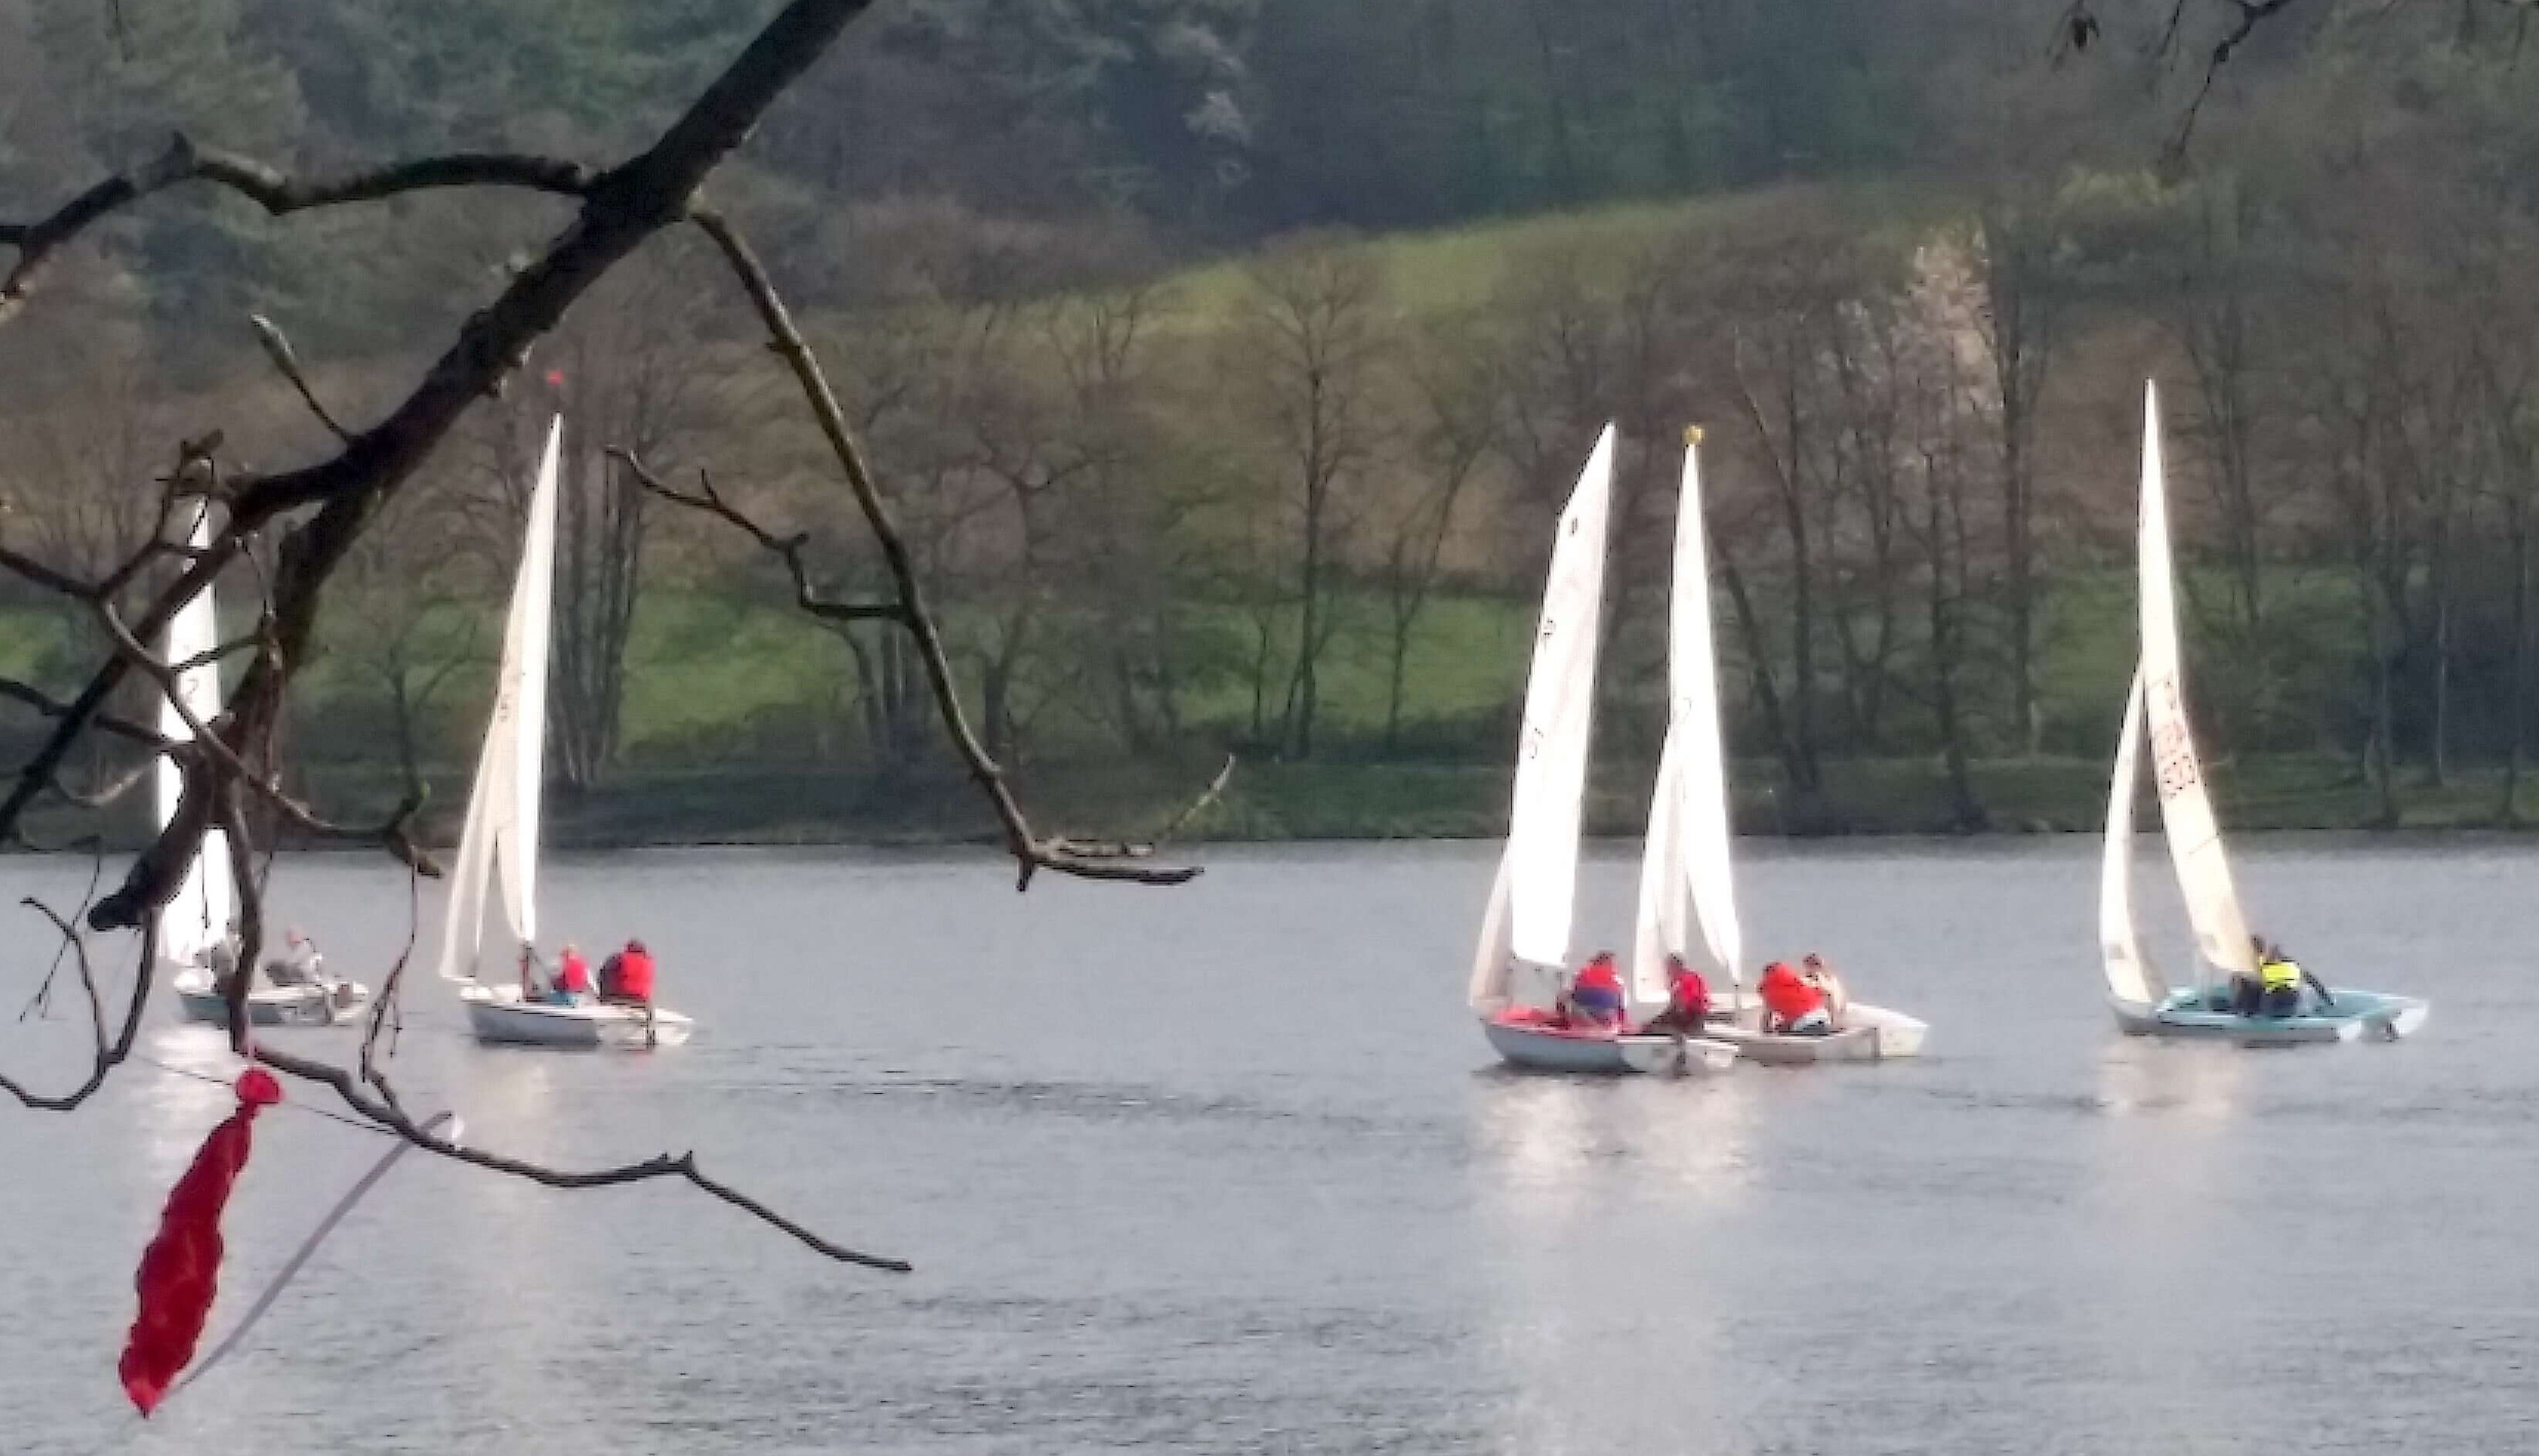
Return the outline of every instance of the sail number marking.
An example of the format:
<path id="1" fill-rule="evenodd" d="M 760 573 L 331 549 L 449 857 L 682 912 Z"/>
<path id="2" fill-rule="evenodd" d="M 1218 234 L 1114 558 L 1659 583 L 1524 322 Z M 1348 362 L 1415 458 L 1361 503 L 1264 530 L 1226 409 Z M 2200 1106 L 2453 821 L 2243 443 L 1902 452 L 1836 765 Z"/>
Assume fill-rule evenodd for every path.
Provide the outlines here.
<path id="1" fill-rule="evenodd" d="M 2150 736 L 2159 794 L 2164 803 L 2199 785 L 2200 775 L 2175 677 L 2161 678 L 2152 688 L 2162 708 Z"/>

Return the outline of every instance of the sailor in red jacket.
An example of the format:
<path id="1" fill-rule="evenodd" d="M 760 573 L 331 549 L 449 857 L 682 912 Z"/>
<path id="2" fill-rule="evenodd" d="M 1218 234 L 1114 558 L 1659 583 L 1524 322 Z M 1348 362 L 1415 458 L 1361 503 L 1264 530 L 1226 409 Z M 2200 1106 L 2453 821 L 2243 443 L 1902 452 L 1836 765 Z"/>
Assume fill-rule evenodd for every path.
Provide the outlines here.
<path id="1" fill-rule="evenodd" d="M 1802 1035 L 1827 1035 L 1833 1028 L 1822 993 L 1796 974 L 1785 962 L 1775 961 L 1766 966 L 1756 988 L 1765 1008 L 1765 1031 Z"/>
<path id="2" fill-rule="evenodd" d="M 1670 998 L 1668 1007 L 1648 1022 L 1640 1030 L 1649 1034 L 1700 1035 L 1704 1033 L 1710 1010 L 1710 996 L 1705 980 L 1679 957 L 1669 955 L 1667 964 Z"/>
<path id="3" fill-rule="evenodd" d="M 1580 970 L 1570 986 L 1566 999 L 1572 1022 L 1588 1027 L 1618 1029 L 1623 1017 L 1624 999 L 1613 953 L 1599 953 Z"/>
<path id="4" fill-rule="evenodd" d="M 621 953 L 611 959 L 617 963 L 613 986 L 603 986 L 602 1000 L 632 1005 L 650 1006 L 652 1000 L 654 977 L 653 962 L 642 940 L 631 938 Z"/>
<path id="5" fill-rule="evenodd" d="M 554 987 L 559 999 L 568 1004 L 592 990 L 587 962 L 573 943 L 566 943 L 561 951 Z"/>

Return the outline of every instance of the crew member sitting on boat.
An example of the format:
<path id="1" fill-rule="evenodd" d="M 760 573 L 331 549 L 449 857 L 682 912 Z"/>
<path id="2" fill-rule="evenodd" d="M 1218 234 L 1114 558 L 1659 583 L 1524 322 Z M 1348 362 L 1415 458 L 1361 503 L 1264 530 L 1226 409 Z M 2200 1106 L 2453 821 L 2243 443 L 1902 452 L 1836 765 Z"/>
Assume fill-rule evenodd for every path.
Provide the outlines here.
<path id="1" fill-rule="evenodd" d="M 198 953 L 197 962 L 211 974 L 216 991 L 225 998 L 231 994 L 232 981 L 240 973 L 240 945 L 238 933 L 234 929 Z"/>
<path id="2" fill-rule="evenodd" d="M 1620 1030 L 1624 1009 L 1624 1000 L 1613 954 L 1601 951 L 1584 965 L 1563 994 L 1561 1010 L 1572 1026 Z"/>
<path id="3" fill-rule="evenodd" d="M 1763 1029 L 1770 1033 L 1817 1036 L 1829 1034 L 1834 1028 L 1822 992 L 1798 976 L 1785 962 L 1775 961 L 1767 965 L 1758 981 L 1757 992 L 1765 1011 Z"/>
<path id="4" fill-rule="evenodd" d="M 641 939 L 630 939 L 622 951 L 613 954 L 603 962 L 599 977 L 599 997 L 602 1003 L 650 1007 L 652 999 L 654 971 L 652 960 Z"/>
<path id="5" fill-rule="evenodd" d="M 319 986 L 325 983 L 322 957 L 301 927 L 293 926 L 286 932 L 286 949 L 282 956 L 267 961 L 264 968 L 265 978 L 276 987 Z"/>
<path id="6" fill-rule="evenodd" d="M 1702 1035 L 1712 1007 L 1705 980 L 1679 957 L 1669 955 L 1667 962 L 1669 1005 L 1639 1028 L 1642 1034 Z"/>
<path id="7" fill-rule="evenodd" d="M 555 975 L 549 993 L 549 999 L 559 1004 L 573 1005 L 591 991 L 590 975 L 586 961 L 574 943 L 568 942 L 562 947 Z"/>
<path id="8" fill-rule="evenodd" d="M 2259 952 L 2259 979 L 2263 996 L 2262 1015 L 2272 1018 L 2292 1017 L 2301 1014 L 2301 990 L 2304 983 L 2315 992 L 2321 1009 L 2332 1009 L 2335 1004 L 2332 994 L 2324 984 L 2285 953 L 2280 945 L 2257 941 Z"/>
<path id="9" fill-rule="evenodd" d="M 1799 974 L 1802 980 L 1818 991 L 1823 997 L 1828 1016 L 1833 1026 L 1837 1028 L 1844 1025 L 1849 999 L 1846 987 L 1827 960 L 1818 953 L 1810 952 L 1803 960 Z"/>

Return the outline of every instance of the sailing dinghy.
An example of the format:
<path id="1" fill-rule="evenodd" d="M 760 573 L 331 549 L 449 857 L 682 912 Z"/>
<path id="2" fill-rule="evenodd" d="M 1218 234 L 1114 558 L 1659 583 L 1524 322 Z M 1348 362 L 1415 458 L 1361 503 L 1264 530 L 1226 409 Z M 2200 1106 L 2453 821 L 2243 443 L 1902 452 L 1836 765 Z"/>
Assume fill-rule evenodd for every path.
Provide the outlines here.
<path id="1" fill-rule="evenodd" d="M 1509 835 L 1488 903 L 1468 996 L 1493 1048 L 1512 1065 L 1546 1071 L 1618 1074 L 1717 1070 L 1734 1062 L 1735 1048 L 1707 1038 L 1632 1035 L 1553 1025 L 1517 993 L 1534 989 L 1549 1000 L 1568 959 L 1595 688 L 1614 430 L 1607 426 L 1559 520 L 1525 699 Z M 1665 1001 L 1662 973 L 1657 1002 Z"/>
<path id="2" fill-rule="evenodd" d="M 208 830 L 174 896 L 157 911 L 156 948 L 185 1020 L 227 1026 L 230 1011 L 212 966 L 226 949 L 234 954 L 237 896 L 227 833 L 218 827 Z M 219 645 L 215 587 L 209 583 L 171 620 L 165 642 L 166 661 L 176 665 L 176 691 L 194 719 L 209 724 L 223 709 L 218 664 L 209 658 Z M 258 982 L 246 995 L 250 1026 L 325 1026 L 356 1016 L 369 1000 L 368 988 L 354 981 L 283 986 Z M 154 772 L 156 828 L 163 831 L 176 813 L 183 790 L 183 775 L 172 760 L 162 755 Z M 159 712 L 159 732 L 174 742 L 191 739 L 191 729 L 173 701 L 162 696 Z M 198 553 L 212 545 L 208 502 L 197 503 L 188 543 Z"/>
<path id="3" fill-rule="evenodd" d="M 2157 390 L 2147 384 L 2138 551 L 2141 652 L 2113 763 L 2101 880 L 2099 940 L 2110 1005 L 2122 1029 L 2131 1034 L 2221 1039 L 2257 1044 L 2348 1041 L 2368 1031 L 2394 1040 L 2421 1026 L 2431 1011 L 2426 1001 L 2374 991 L 2332 986 L 2328 1006 L 2303 993 L 2303 1014 L 2286 1017 L 2240 1016 L 2230 1010 L 2230 978 L 2257 976 L 2258 964 L 2185 707 Z M 2131 907 L 2133 814 L 2140 745 L 2149 739 L 2166 839 L 2197 944 L 2196 984 L 2172 991 L 2142 951 Z"/>
<path id="4" fill-rule="evenodd" d="M 1831 1035 L 1773 1034 L 1762 1030 L 1762 1007 L 1744 1003 L 1741 967 L 1742 942 L 1732 872 L 1732 838 L 1712 619 L 1696 429 L 1687 430 L 1676 534 L 1670 612 L 1670 719 L 1647 829 L 1630 989 L 1633 1002 L 1656 1010 L 1668 1001 L 1667 959 L 1675 956 L 1715 982 L 1723 976 L 1734 990 L 1729 1010 L 1714 1014 L 1708 1033 L 1753 1061 L 1780 1064 L 1913 1056 L 1918 1054 L 1928 1026 L 1912 1017 L 1854 1001 Z"/>
<path id="5" fill-rule="evenodd" d="M 667 1010 L 584 1001 L 554 1003 L 523 997 L 516 968 L 523 948 L 535 945 L 537 878 L 561 421 L 553 423 L 530 499 L 526 534 L 507 619 L 495 701 L 477 768 L 449 891 L 440 975 L 457 984 L 473 1034 L 483 1042 L 570 1047 L 674 1045 L 688 1039 L 691 1020 Z M 486 919 L 496 905 L 508 935 L 485 945 Z M 490 963 L 492 979 L 481 979 L 477 971 Z"/>

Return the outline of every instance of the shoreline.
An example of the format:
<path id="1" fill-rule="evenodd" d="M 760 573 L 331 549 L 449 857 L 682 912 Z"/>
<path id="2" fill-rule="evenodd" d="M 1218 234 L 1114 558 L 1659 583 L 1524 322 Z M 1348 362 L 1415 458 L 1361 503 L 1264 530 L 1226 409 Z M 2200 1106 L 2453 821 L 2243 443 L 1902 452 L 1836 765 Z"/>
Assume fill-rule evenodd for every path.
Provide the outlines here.
<path id="1" fill-rule="evenodd" d="M 628 767 L 594 789 L 549 785 L 543 842 L 568 852 L 695 847 L 997 848 L 1003 838 L 970 784 L 938 764 L 882 775 L 861 767 L 785 766 Z M 1983 841 L 2099 833 L 2106 810 L 2106 766 L 2093 757 L 1981 761 L 1971 772 L 1987 823 L 1969 830 L 1952 825 L 1945 776 L 1930 761 L 1827 761 L 1820 792 L 1803 805 L 1778 791 L 1766 762 L 1742 762 L 1732 816 L 1739 837 L 1756 840 L 1906 839 Z M 1339 761 L 1239 762 L 1222 793 L 1169 837 L 1170 844 L 1497 840 L 1505 833 L 1508 770 L 1499 762 Z M 2499 822 L 2503 769 L 2460 769 L 2441 787 L 2406 782 L 2396 825 L 2374 824 L 2376 806 L 2343 761 L 2287 755 L 2214 765 L 2217 808 L 2233 836 L 2288 832 L 2507 837 L 2539 829 L 2539 782 L 2523 786 L 2521 824 Z M 1148 842 L 1177 823 L 1222 762 L 1189 756 L 1143 761 L 1029 762 L 1012 775 L 1035 831 L 1102 842 Z M 1617 759 L 1598 763 L 1582 817 L 1588 838 L 1637 841 L 1655 765 Z M 401 784 L 371 766 L 311 764 L 297 788 L 339 823 L 378 822 L 401 795 Z M 435 765 L 418 836 L 436 846 L 453 842 L 469 785 L 459 765 Z M 81 852 L 67 841 L 83 827 L 56 808 L 37 816 L 29 834 L 39 846 Z M 147 825 L 130 811 L 103 827 L 107 849 L 127 852 L 143 842 Z M 293 849 L 348 847 L 285 834 L 277 842 Z M 2136 809 L 2146 824 L 2159 813 L 2147 791 Z"/>

